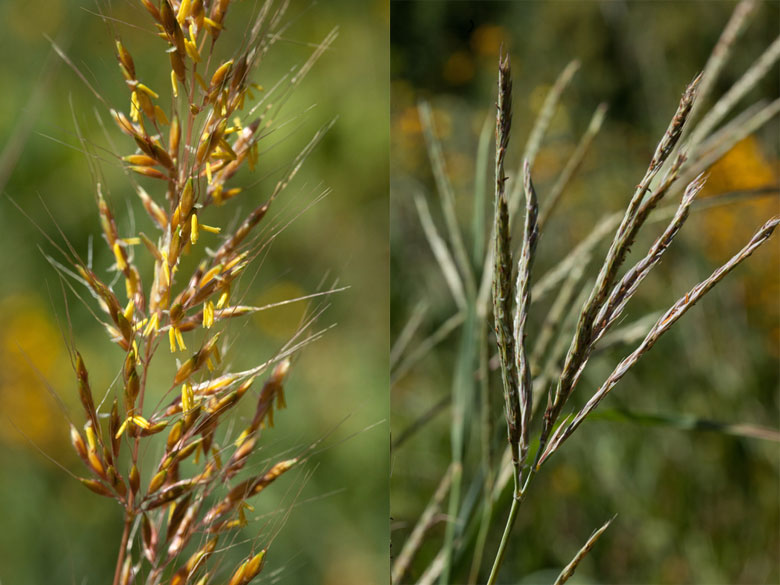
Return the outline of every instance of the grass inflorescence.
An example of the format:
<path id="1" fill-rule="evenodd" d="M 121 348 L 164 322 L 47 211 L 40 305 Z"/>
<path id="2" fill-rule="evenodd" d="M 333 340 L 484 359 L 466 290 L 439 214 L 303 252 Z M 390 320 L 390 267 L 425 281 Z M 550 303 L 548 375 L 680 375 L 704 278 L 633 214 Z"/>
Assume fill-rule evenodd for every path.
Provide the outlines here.
<path id="1" fill-rule="evenodd" d="M 325 125 L 281 172 L 278 180 L 260 203 L 250 201 L 237 180 L 244 169 L 255 170 L 261 159 L 260 145 L 277 129 L 279 109 L 336 37 L 335 29 L 313 49 L 310 58 L 267 90 L 254 81 L 259 67 L 285 30 L 287 2 L 261 2 L 234 54 L 222 59 L 216 49 L 224 38 L 232 0 L 140 0 L 157 40 L 169 85 L 152 88 L 148 73 L 133 60 L 133 49 L 116 34 L 113 54 L 126 85 L 128 107 L 112 107 L 57 45 L 55 49 L 107 108 L 112 120 L 126 140 L 117 156 L 148 218 L 143 226 L 131 232 L 121 227 L 136 222 L 118 215 L 98 165 L 89 157 L 101 232 L 114 262 L 107 279 L 71 246 L 57 247 L 72 265 L 71 269 L 51 258 L 73 292 L 79 284 L 87 289 L 100 309 L 94 314 L 124 356 L 116 392 L 98 393 L 90 380 L 89 365 L 71 339 L 71 353 L 84 422 L 74 419 L 70 425 L 71 444 L 88 472 L 78 480 L 95 494 L 117 501 L 123 518 L 113 583 L 186 584 L 221 582 L 237 585 L 251 582 L 262 572 L 272 537 L 252 540 L 244 557 L 236 566 L 224 552 L 235 548 L 238 531 L 247 524 L 251 499 L 307 458 L 307 450 L 265 463 L 260 472 L 251 458 L 259 450 L 262 430 L 273 425 L 275 411 L 285 407 L 284 387 L 295 353 L 322 334 L 311 327 L 322 309 L 308 311 L 296 333 L 273 355 L 251 369 L 235 370 L 224 360 L 228 323 L 268 308 L 242 304 L 241 278 L 260 261 L 283 226 L 276 224 L 260 229 L 274 201 L 283 193 L 331 124 Z M 212 225 L 206 220 L 211 208 L 234 204 L 239 199 L 252 206 L 233 226 Z M 230 415 L 253 394 L 256 405 L 249 424 Z M 303 301 L 333 293 L 333 289 L 289 301 Z M 176 363 L 171 367 L 159 353 L 172 353 Z M 79 134 L 84 151 L 91 154 L 91 145 Z M 165 376 L 167 387 L 151 389 Z M 111 15 L 100 14 L 111 25 Z"/>
<path id="2" fill-rule="evenodd" d="M 588 233 L 551 266 L 538 266 L 537 251 L 561 238 L 555 231 L 545 230 L 597 137 L 608 110 L 601 103 L 548 192 L 534 188 L 534 164 L 562 95 L 581 65 L 573 60 L 552 84 L 529 133 L 516 174 L 505 171 L 512 124 L 512 74 L 509 57 L 499 50 L 495 124 L 494 212 L 491 232 L 474 221 L 473 237 L 484 242 L 473 248 L 482 252 L 464 269 L 456 251 L 462 246 L 451 237 L 444 196 L 441 205 L 449 233 L 439 233 L 423 196 L 414 198 L 425 233 L 458 310 L 414 348 L 414 330 L 423 331 L 425 306 L 416 310 L 398 338 L 392 378 L 398 382 L 455 330 L 459 333 L 458 350 L 454 355 L 452 394 L 421 415 L 393 444 L 397 450 L 428 423 L 451 403 L 459 446 L 422 515 L 410 524 L 411 530 L 394 563 L 393 583 L 441 584 L 518 582 L 520 577 L 505 570 L 510 545 L 537 550 L 528 540 L 539 538 L 532 528 L 520 535 L 514 530 L 517 518 L 538 500 L 551 500 L 552 494 L 529 492 L 552 458 L 593 414 L 612 390 L 689 309 L 771 237 L 780 221 L 780 215 L 767 219 L 732 257 L 691 288 L 667 309 L 657 310 L 625 325 L 626 307 L 666 254 L 695 210 L 718 203 L 712 199 L 703 204 L 697 198 L 707 182 L 707 170 L 738 142 L 774 118 L 780 109 L 777 100 L 759 102 L 723 120 L 778 61 L 777 41 L 773 42 L 738 81 L 706 110 L 704 106 L 717 83 L 719 74 L 757 5 L 747 0 L 739 3 L 702 72 L 685 87 L 638 183 L 632 188 L 621 212 L 606 213 Z M 616 344 L 635 344 L 590 393 L 581 383 L 586 366 L 597 351 Z M 447 184 L 440 144 L 435 143 L 430 105 L 420 105 L 420 119 L 438 189 Z M 482 129 L 475 166 L 475 208 L 483 204 L 480 183 L 486 173 L 489 124 Z M 565 583 L 615 518 L 597 528 L 554 582 Z M 500 444 L 492 430 L 499 419 L 492 398 L 502 395 L 504 433 Z M 481 413 L 464 425 L 456 411 L 459 404 L 479 405 Z M 590 271 L 599 243 L 610 241 L 596 271 Z M 661 221 L 662 225 L 646 250 L 640 237 Z M 464 438 L 470 431 L 480 439 L 470 458 Z M 442 542 L 436 540 L 434 515 L 447 525 Z M 470 374 L 465 398 L 459 382 L 462 367 Z M 462 498 L 459 481 L 469 485 L 468 496 Z M 479 283 L 473 294 L 468 293 L 471 281 Z M 495 524 L 499 513 L 505 514 L 498 528 Z"/>

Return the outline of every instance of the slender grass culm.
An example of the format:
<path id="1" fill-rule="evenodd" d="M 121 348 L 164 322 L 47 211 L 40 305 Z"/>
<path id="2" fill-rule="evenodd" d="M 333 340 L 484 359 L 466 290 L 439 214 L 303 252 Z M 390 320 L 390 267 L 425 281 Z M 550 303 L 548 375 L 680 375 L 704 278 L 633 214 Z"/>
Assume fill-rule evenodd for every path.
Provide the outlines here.
<path id="1" fill-rule="evenodd" d="M 597 457 L 606 451 L 595 431 L 578 433 L 586 420 L 609 418 L 602 403 L 621 380 L 637 377 L 649 395 L 659 381 L 642 383 L 640 361 L 678 320 L 771 237 L 778 225 L 776 175 L 768 186 L 750 193 L 724 192 L 702 198 L 713 164 L 762 127 L 777 120 L 780 102 L 776 97 L 746 107 L 737 105 L 775 69 L 780 56 L 780 39 L 774 39 L 721 96 L 714 91 L 724 83 L 720 75 L 759 4 L 746 0 L 738 3 L 701 72 L 688 78 L 678 103 L 661 104 L 653 95 L 653 110 L 665 112 L 665 130 L 653 147 L 635 186 L 633 181 L 619 212 L 604 212 L 590 231 L 572 230 L 578 240 L 571 245 L 553 222 L 607 116 L 607 104 L 599 104 L 567 160 L 559 158 L 560 141 L 546 151 L 544 178 L 536 183 L 535 165 L 566 87 L 582 64 L 572 60 L 544 95 L 533 98 L 539 104 L 516 172 L 508 171 L 507 154 L 518 119 L 513 107 L 513 71 L 506 42 L 499 51 L 494 111 L 482 127 L 472 166 L 440 145 L 435 122 L 454 143 L 459 135 L 454 105 L 436 118 L 433 107 L 423 100 L 417 106 L 421 140 L 429 154 L 431 176 L 441 203 L 441 231 L 417 180 L 409 180 L 399 192 L 411 191 L 424 238 L 442 275 L 440 286 L 426 282 L 429 298 L 414 307 L 397 335 L 391 356 L 391 378 L 397 394 L 404 390 L 418 402 L 424 380 L 439 380 L 442 372 L 452 372 L 452 390 L 392 437 L 397 462 L 409 441 L 419 440 L 428 458 L 447 424 L 436 415 L 452 408 L 449 430 L 452 459 L 437 470 L 427 505 L 409 524 L 395 512 L 396 530 L 404 534 L 393 560 L 392 584 L 565 583 L 614 522 L 614 515 L 588 536 L 580 530 L 585 513 L 571 510 L 600 489 L 599 478 L 614 476 L 618 492 L 630 489 L 609 470 L 565 483 L 572 464 L 548 465 L 566 444 L 581 443 L 589 468 L 616 464 Z M 737 198 L 768 197 L 774 206 L 717 268 L 708 267 L 706 278 L 679 271 L 684 293 L 666 309 L 654 308 L 637 321 L 628 307 L 632 299 L 648 304 L 637 292 L 664 269 L 654 271 L 676 246 L 689 217 Z M 457 202 L 461 209 L 474 209 L 467 229 L 454 218 L 456 175 L 463 186 L 463 167 L 474 173 L 473 201 Z M 578 552 L 564 554 L 571 562 L 551 563 L 550 552 L 557 549 L 562 516 L 566 531 L 578 531 Z M 434 303 L 452 303 L 456 309 L 439 322 L 425 321 Z M 419 470 L 420 457 L 411 456 L 403 471 L 414 478 L 428 478 L 432 466 Z M 757 433 L 745 426 L 747 435 L 777 441 L 777 431 L 766 428 Z M 490 21 L 470 39 L 476 45 L 495 30 Z M 556 494 L 569 496 L 555 524 Z M 631 346 L 616 361 L 608 363 L 616 346 Z M 556 566 L 552 575 L 544 566 L 524 566 L 520 559 Z M 681 362 L 656 366 L 660 372 L 686 366 Z M 629 555 L 643 556 L 642 544 L 632 543 Z M 490 169 L 491 134 L 495 132 L 494 169 Z M 667 494 L 662 477 L 655 479 L 659 494 Z M 409 506 L 410 494 L 401 494 L 399 508 Z M 405 110 L 400 125 L 414 129 Z M 440 348 L 457 332 L 455 347 Z M 735 431 L 728 425 L 713 424 L 712 430 Z M 561 168 L 551 174 L 549 161 L 561 162 Z M 530 58 L 523 54 L 522 71 L 527 73 Z M 481 209 L 492 207 L 491 222 Z M 492 203 L 484 185 L 492 183 Z M 682 555 L 672 535 L 674 554 Z M 424 444 L 423 433 L 435 436 Z M 590 188 L 581 195 L 590 201 Z"/>
<path id="2" fill-rule="evenodd" d="M 85 288 L 98 308 L 92 313 L 104 327 L 110 341 L 123 352 L 122 368 L 108 392 L 95 387 L 90 379 L 90 365 L 77 348 L 81 341 L 70 338 L 69 349 L 83 412 L 70 420 L 70 440 L 87 473 L 77 479 L 94 494 L 117 501 L 123 529 L 116 537 L 117 553 L 113 584 L 247 584 L 262 574 L 271 541 L 286 513 L 264 526 L 272 533 L 239 541 L 239 531 L 247 524 L 253 498 L 308 457 L 311 447 L 260 462 L 253 457 L 260 450 L 262 429 L 273 426 L 275 410 L 285 407 L 284 384 L 296 352 L 323 334 L 313 326 L 324 306 L 308 309 L 294 335 L 272 355 L 264 356 L 257 366 L 239 371 L 222 358 L 228 348 L 226 324 L 268 308 L 242 303 L 248 280 L 286 224 L 268 213 L 332 124 L 323 126 L 293 159 L 276 172 L 279 178 L 258 200 L 242 192 L 246 170 L 254 171 L 271 135 L 280 128 L 279 111 L 337 35 L 335 29 L 311 49 L 311 57 L 266 89 L 256 83 L 257 70 L 286 30 L 288 2 L 263 1 L 255 6 L 253 20 L 227 28 L 232 0 L 140 0 L 164 71 L 149 72 L 135 63 L 132 48 L 115 33 L 115 59 L 126 86 L 127 107 L 112 107 L 62 49 L 54 48 L 105 107 L 125 140 L 115 154 L 148 217 L 137 223 L 113 201 L 90 141 L 77 132 L 91 169 L 101 232 L 114 260 L 107 277 L 71 245 L 49 240 L 72 266 L 50 257 L 65 285 L 80 299 Z M 220 218 L 213 208 L 233 205 L 239 200 L 250 207 L 227 226 L 210 225 L 209 217 Z M 233 29 L 242 33 L 232 54 L 221 57 L 218 48 Z M 251 400 L 257 404 L 248 420 L 233 415 L 238 405 Z M 323 299 L 336 288 L 278 303 Z M 99 5 L 104 22 L 114 31 L 109 5 Z M 154 87 L 148 79 L 166 78 L 166 87 Z"/>

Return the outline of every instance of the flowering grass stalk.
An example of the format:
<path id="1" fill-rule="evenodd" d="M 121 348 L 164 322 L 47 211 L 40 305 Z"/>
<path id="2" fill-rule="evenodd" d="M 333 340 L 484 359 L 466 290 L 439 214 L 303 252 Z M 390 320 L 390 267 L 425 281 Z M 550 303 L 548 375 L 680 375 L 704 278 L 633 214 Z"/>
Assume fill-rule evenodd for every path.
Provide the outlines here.
<path id="1" fill-rule="evenodd" d="M 625 375 L 684 314 L 730 272 L 770 238 L 780 221 L 780 215 L 768 219 L 733 257 L 692 288 L 668 309 L 654 312 L 619 328 L 628 303 L 665 255 L 693 211 L 729 201 L 739 193 L 696 200 L 706 181 L 706 170 L 745 137 L 773 119 L 780 110 L 778 101 L 760 101 L 735 113 L 733 119 L 723 122 L 742 96 L 746 96 L 780 59 L 776 40 L 754 61 L 745 74 L 706 111 L 704 99 L 717 86 L 718 76 L 756 7 L 756 1 L 744 0 L 738 4 L 702 73 L 687 85 L 643 176 L 630 192 L 623 211 L 605 214 L 586 236 L 537 277 L 533 272 L 537 247 L 545 247 L 545 227 L 598 136 L 608 108 L 598 105 L 586 130 L 549 192 L 539 191 L 533 185 L 534 162 L 561 96 L 581 65 L 571 61 L 552 86 L 529 133 L 518 170 L 512 175 L 505 170 L 512 118 L 512 80 L 508 55 L 499 55 L 495 127 L 494 219 L 491 234 L 475 220 L 473 249 L 481 252 L 465 270 L 458 256 L 464 236 L 451 237 L 450 197 L 441 200 L 448 233 L 439 232 L 423 195 L 414 196 L 423 229 L 457 309 L 416 346 L 412 341 L 415 331 L 424 329 L 426 305 L 418 305 L 394 348 L 391 379 L 397 382 L 453 332 L 460 334 L 459 349 L 452 370 L 469 369 L 471 382 L 466 397 L 454 382 L 451 398 L 439 400 L 393 442 L 396 450 L 450 404 L 480 404 L 480 444 L 477 471 L 465 466 L 467 447 L 461 444 L 423 515 L 417 521 L 394 564 L 393 584 L 401 584 L 415 570 L 417 585 L 502 582 L 502 566 L 514 539 L 521 544 L 535 535 L 512 535 L 515 522 L 522 510 L 533 505 L 529 488 L 552 456 L 569 440 Z M 577 407 L 571 397 L 582 391 L 581 376 L 594 352 L 616 344 L 637 344 Z M 438 190 L 448 183 L 440 147 L 434 135 L 429 105 L 420 106 L 420 118 Z M 489 394 L 497 395 L 489 373 L 498 369 L 506 430 L 503 456 L 494 456 L 493 425 L 497 419 Z M 598 528 L 561 572 L 555 584 L 566 582 L 613 520 Z M 444 508 L 445 490 L 450 489 L 446 537 L 438 545 L 431 531 L 434 514 Z M 634 261 L 629 251 L 637 245 L 637 235 L 660 223 L 664 226 L 644 254 Z M 475 186 L 486 176 L 489 123 L 480 136 Z M 503 502 L 508 509 L 496 550 L 490 552 L 488 534 Z M 529 333 L 527 324 L 542 299 L 553 297 L 548 309 L 537 320 L 541 330 Z M 598 245 L 611 236 L 611 242 L 591 281 L 586 280 Z M 422 567 L 413 566 L 414 555 L 426 546 L 429 555 Z M 453 476 L 459 481 L 470 482 L 469 497 L 461 498 Z M 749 195 L 777 194 L 776 185 Z M 762 437 L 778 440 L 775 430 L 763 429 Z M 481 205 L 482 189 L 476 186 L 474 207 Z M 472 281 L 478 282 L 476 294 L 468 293 Z M 520 244 L 510 240 L 515 225 Z M 452 426 L 464 427 L 461 419 L 453 417 Z M 467 424 L 458 437 L 470 433 Z M 496 341 L 488 340 L 492 328 Z"/>
<path id="2" fill-rule="evenodd" d="M 116 60 L 127 89 L 128 109 L 110 107 L 62 51 L 54 47 L 106 107 L 127 142 L 121 161 L 148 217 L 147 228 L 125 234 L 98 169 L 91 165 L 102 235 L 114 259 L 114 277 L 106 279 L 69 246 L 63 252 L 73 265 L 71 270 L 54 261 L 65 277 L 87 288 L 99 307 L 98 319 L 124 355 L 119 392 L 109 401 L 98 400 L 90 382 L 88 365 L 73 345 L 72 358 L 85 422 L 70 424 L 71 442 L 89 475 L 77 479 L 94 493 L 117 501 L 123 517 L 113 584 L 247 584 L 263 571 L 269 543 L 255 540 L 238 566 L 225 566 L 224 551 L 246 523 L 251 499 L 306 458 L 306 452 L 271 463 L 259 473 L 246 464 L 258 449 L 264 427 L 273 426 L 275 409 L 284 408 L 284 384 L 295 352 L 322 334 L 310 331 L 318 312 L 308 316 L 295 335 L 274 355 L 252 369 L 231 372 L 223 361 L 227 323 L 266 308 L 242 304 L 237 292 L 239 281 L 281 230 L 277 225 L 258 231 L 273 202 L 283 193 L 330 125 L 324 126 L 289 164 L 271 191 L 231 230 L 208 223 L 209 209 L 249 198 L 236 179 L 241 169 L 255 170 L 261 160 L 259 147 L 276 128 L 279 109 L 336 37 L 335 29 L 314 49 L 309 59 L 266 91 L 254 78 L 269 49 L 281 38 L 288 2 L 261 2 L 238 49 L 229 58 L 219 59 L 215 48 L 224 37 L 231 0 L 140 0 L 158 39 L 170 82 L 167 88 L 152 88 L 121 38 L 115 37 Z M 176 365 L 167 372 L 167 387 L 153 393 L 149 373 L 161 351 L 176 355 Z M 253 393 L 256 404 L 251 422 L 231 437 L 229 415 Z M 300 301 L 334 292 L 327 291 L 289 301 Z M 160 454 L 155 460 L 142 456 L 150 451 Z"/>

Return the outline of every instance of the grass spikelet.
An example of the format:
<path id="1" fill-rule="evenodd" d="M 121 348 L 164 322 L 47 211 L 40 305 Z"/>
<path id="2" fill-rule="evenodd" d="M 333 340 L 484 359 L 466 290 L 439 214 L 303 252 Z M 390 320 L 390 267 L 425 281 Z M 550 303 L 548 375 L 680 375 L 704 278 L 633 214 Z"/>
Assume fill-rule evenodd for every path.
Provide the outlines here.
<path id="1" fill-rule="evenodd" d="M 509 231 L 509 220 L 504 163 L 511 125 L 511 94 L 512 86 L 509 54 L 499 60 L 499 72 L 496 133 L 495 256 L 495 264 L 493 282 L 493 304 L 496 336 L 498 345 L 503 384 L 509 443 L 512 450 L 512 459 L 519 467 L 520 417 L 519 397 L 515 370 L 515 350 L 512 330 L 511 305 L 513 297 L 511 245 Z"/>

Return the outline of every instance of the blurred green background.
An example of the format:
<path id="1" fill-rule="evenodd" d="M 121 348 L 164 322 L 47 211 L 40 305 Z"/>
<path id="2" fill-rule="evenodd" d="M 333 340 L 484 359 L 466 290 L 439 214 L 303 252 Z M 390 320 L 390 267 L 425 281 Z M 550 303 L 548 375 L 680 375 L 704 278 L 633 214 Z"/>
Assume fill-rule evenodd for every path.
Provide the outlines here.
<path id="1" fill-rule="evenodd" d="M 340 37 L 290 98 L 278 121 L 286 124 L 261 148 L 260 169 L 240 199 L 224 208 L 223 221 L 235 220 L 265 198 L 283 168 L 321 126 L 336 116 L 338 121 L 273 210 L 271 221 L 286 221 L 299 213 L 326 187 L 333 193 L 297 218 L 279 237 L 254 278 L 242 281 L 245 302 L 262 304 L 313 292 L 337 279 L 350 290 L 335 295 L 319 326 L 337 325 L 322 340 L 307 348 L 295 363 L 286 391 L 288 408 L 276 416 L 276 427 L 264 433 L 257 467 L 326 436 L 322 450 L 301 470 L 289 473 L 254 501 L 256 518 L 241 536 L 265 543 L 276 534 L 262 582 L 353 584 L 383 583 L 388 573 L 388 216 L 388 56 L 389 4 L 386 0 L 360 2 L 345 0 L 316 4 L 295 0 L 286 14 L 289 25 L 252 80 L 268 88 L 293 65 L 302 63 L 332 27 L 340 27 Z M 107 124 L 110 139 L 124 155 L 135 148 L 116 129 L 102 106 L 68 67 L 53 55 L 45 35 L 54 39 L 108 102 L 127 110 L 128 95 L 114 57 L 113 36 L 119 33 L 148 84 L 167 95 L 169 62 L 140 1 L 98 2 L 63 0 L 4 0 L 0 5 L 4 32 L 0 39 L 0 144 L 3 148 L 0 176 L 4 195 L 0 201 L 1 285 L 0 290 L 0 503 L 0 580 L 4 583 L 107 583 L 111 577 L 121 529 L 121 513 L 113 502 L 90 493 L 38 452 L 34 444 L 51 458 L 82 475 L 81 464 L 71 451 L 65 418 L 41 379 L 47 380 L 76 421 L 82 421 L 74 378 L 62 338 L 70 325 L 87 364 L 95 391 L 101 393 L 112 381 L 124 357 L 78 300 L 68 292 L 69 318 L 59 280 L 43 254 L 63 259 L 34 224 L 62 246 L 65 237 L 85 257 L 91 237 L 98 272 L 113 263 L 100 234 L 92 183 L 84 155 L 79 150 L 73 115 L 99 158 L 121 230 L 129 230 L 128 211 L 133 210 L 139 230 L 151 230 L 95 116 L 97 112 Z M 241 369 L 262 362 L 284 343 L 297 324 L 304 306 L 298 303 L 228 327 L 232 349 L 226 358 Z M 218 45 L 225 55 L 238 44 L 257 2 L 234 2 Z M 106 24 L 95 14 L 98 9 L 115 19 Z M 252 416 L 254 399 L 239 416 Z M 31 219 L 27 220 L 8 198 L 12 198 Z M 295 501 L 288 520 L 281 519 Z M 235 558 L 247 552 L 239 545 Z"/>
<path id="2" fill-rule="evenodd" d="M 498 49 L 501 44 L 511 53 L 514 84 L 514 115 L 507 169 L 514 172 L 534 118 L 554 80 L 569 61 L 579 59 L 582 66 L 565 93 L 536 160 L 534 180 L 541 202 L 568 159 L 599 102 L 610 105 L 605 123 L 541 238 L 533 273 L 538 277 L 551 267 L 606 214 L 622 209 L 643 173 L 685 87 L 702 69 L 736 2 L 399 2 L 391 4 L 391 332 L 395 340 L 420 300 L 430 305 L 411 348 L 457 311 L 422 231 L 412 197 L 414 190 L 425 192 L 441 234 L 445 231 L 416 106 L 421 99 L 430 100 L 464 233 L 471 234 L 476 145 L 484 122 L 494 119 Z M 500 582 L 550 583 L 594 530 L 617 512 L 617 518 L 578 570 L 572 583 L 779 583 L 780 453 L 776 442 L 680 429 L 676 425 L 645 426 L 634 420 L 609 420 L 595 416 L 584 424 L 539 476 L 519 514 Z M 683 416 L 779 429 L 778 360 L 780 353 L 780 242 L 777 235 L 678 323 L 618 386 L 598 410 L 664 416 Z M 649 312 L 663 310 L 738 250 L 764 221 L 780 211 L 776 192 L 771 196 L 694 213 L 656 271 L 647 279 L 628 308 L 627 323 Z M 393 453 L 391 482 L 392 546 L 397 555 L 450 462 L 449 409 L 444 409 Z M 459 335 L 454 333 L 394 383 L 391 392 L 391 426 L 394 439 L 450 393 Z M 703 196 L 778 185 L 780 132 L 776 118 L 759 132 L 736 145 L 712 170 Z M 780 3 L 761 4 L 724 70 L 712 97 L 720 97 L 780 33 Z M 623 345 L 594 354 L 572 400 L 577 408 L 634 346 Z M 443 516 L 434 526 L 407 578 L 413 583 L 441 547 L 445 524 Z M 740 109 L 763 98 L 776 99 L 780 93 L 777 65 L 740 104 Z M 466 478 L 472 477 L 479 459 L 477 411 L 472 410 Z M 499 378 L 493 373 L 496 443 L 505 441 Z M 508 509 L 497 511 L 485 554 L 494 555 Z M 534 340 L 551 298 L 533 307 L 528 340 Z M 634 247 L 636 259 L 662 229 L 651 223 Z M 593 272 L 607 249 L 602 245 L 589 269 Z"/>

